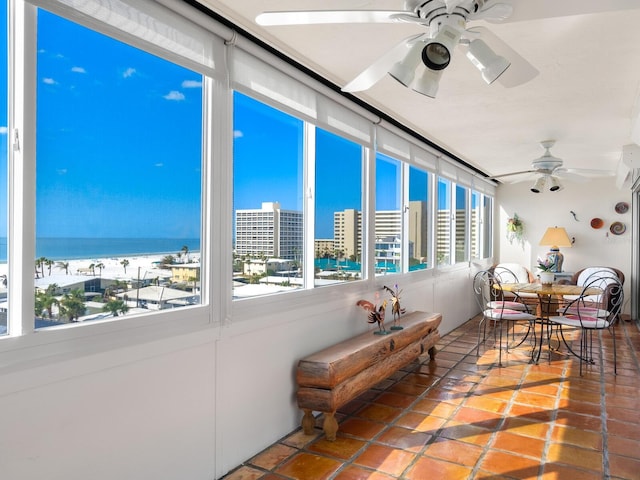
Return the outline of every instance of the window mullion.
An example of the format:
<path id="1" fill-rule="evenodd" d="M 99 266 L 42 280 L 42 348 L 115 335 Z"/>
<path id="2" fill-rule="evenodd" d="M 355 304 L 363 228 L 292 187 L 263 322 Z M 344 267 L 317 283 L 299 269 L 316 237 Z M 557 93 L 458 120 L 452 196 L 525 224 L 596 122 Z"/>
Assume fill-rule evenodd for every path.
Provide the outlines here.
<path id="1" fill-rule="evenodd" d="M 10 2 L 9 39 L 9 132 L 10 136 L 9 149 L 9 179 L 8 272 L 9 335 L 16 336 L 34 332 L 34 298 L 33 279 L 35 264 L 35 147 L 36 35 L 36 8 L 19 1 Z"/>

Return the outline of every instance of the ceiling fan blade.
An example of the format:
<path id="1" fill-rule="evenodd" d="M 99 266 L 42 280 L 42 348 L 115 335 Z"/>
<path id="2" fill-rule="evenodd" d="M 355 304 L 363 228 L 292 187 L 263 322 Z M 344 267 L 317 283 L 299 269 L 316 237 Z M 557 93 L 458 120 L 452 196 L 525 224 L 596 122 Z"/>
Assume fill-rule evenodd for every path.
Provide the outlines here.
<path id="1" fill-rule="evenodd" d="M 511 62 L 510 67 L 496 80 L 507 88 L 515 87 L 530 81 L 538 75 L 539 71 L 523 57 L 487 28 L 481 26 L 477 26 L 467 30 L 473 33 L 479 33 L 482 38 L 497 55 L 501 55 Z"/>
<path id="2" fill-rule="evenodd" d="M 468 17 L 468 21 L 482 20 L 493 21 L 493 23 L 502 22 L 511 16 L 513 12 L 513 6 L 506 3 L 495 3 L 475 13 L 470 14 Z"/>
<path id="3" fill-rule="evenodd" d="M 314 24 L 364 23 L 394 23 L 402 20 L 399 17 L 406 19 L 407 16 L 412 16 L 411 12 L 403 11 L 361 10 L 317 10 L 315 11 L 276 11 L 264 12 L 258 15 L 255 20 L 257 24 L 264 26 L 297 25 Z"/>
<path id="4" fill-rule="evenodd" d="M 640 3 L 636 0 L 565 0 L 561 1 L 555 0 L 501 0 L 511 4 L 513 8 L 513 14 L 504 20 L 500 21 L 495 21 L 495 23 L 502 23 L 534 20 L 538 19 L 607 12 L 612 11 L 634 9 L 640 8 Z M 491 22 L 492 20 L 486 19 Z"/>
<path id="5" fill-rule="evenodd" d="M 587 178 L 593 178 L 602 177 L 615 176 L 615 172 L 611 170 L 588 169 L 576 168 L 559 168 L 554 171 L 554 175 L 560 175 L 560 176 L 568 174 L 571 175 L 575 175 Z"/>
<path id="6" fill-rule="evenodd" d="M 429 34 L 418 34 L 404 39 L 394 47 L 383 55 L 341 89 L 345 92 L 354 92 L 366 90 L 371 87 L 385 76 L 394 64 L 406 56 L 412 46 L 423 37 L 427 37 Z"/>
<path id="7" fill-rule="evenodd" d="M 512 176 L 526 174 L 530 173 L 534 173 L 537 171 L 535 170 L 528 170 L 524 171 L 512 172 L 511 173 L 496 175 L 488 177 L 486 178 L 489 180 L 497 179 Z"/>

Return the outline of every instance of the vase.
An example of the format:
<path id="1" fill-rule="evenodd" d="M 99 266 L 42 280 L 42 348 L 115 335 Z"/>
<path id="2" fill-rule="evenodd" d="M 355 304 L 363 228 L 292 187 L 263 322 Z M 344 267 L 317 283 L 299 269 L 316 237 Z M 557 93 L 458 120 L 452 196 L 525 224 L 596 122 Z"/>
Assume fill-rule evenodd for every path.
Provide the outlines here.
<path id="1" fill-rule="evenodd" d="M 541 283 L 544 285 L 549 285 L 553 283 L 554 279 L 554 273 L 549 271 L 542 271 L 539 276 L 540 276 Z"/>

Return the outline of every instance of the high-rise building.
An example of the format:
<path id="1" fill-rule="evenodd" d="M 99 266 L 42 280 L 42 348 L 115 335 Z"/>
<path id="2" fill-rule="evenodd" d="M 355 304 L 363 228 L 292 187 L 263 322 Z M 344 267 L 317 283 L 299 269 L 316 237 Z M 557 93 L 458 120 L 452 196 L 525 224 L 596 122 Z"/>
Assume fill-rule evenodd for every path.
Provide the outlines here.
<path id="1" fill-rule="evenodd" d="M 300 260 L 303 252 L 303 213 L 298 211 L 281 210 L 279 202 L 263 202 L 261 209 L 252 209 L 236 210 L 235 217 L 235 250 L 237 255 L 241 256 L 246 255 L 258 257 L 277 258 Z"/>
<path id="2" fill-rule="evenodd" d="M 343 256 L 348 257 L 355 256 L 356 258 L 361 255 L 362 235 L 362 225 L 361 212 L 354 209 L 348 209 L 338 212 L 334 212 L 334 252 L 342 252 Z"/>

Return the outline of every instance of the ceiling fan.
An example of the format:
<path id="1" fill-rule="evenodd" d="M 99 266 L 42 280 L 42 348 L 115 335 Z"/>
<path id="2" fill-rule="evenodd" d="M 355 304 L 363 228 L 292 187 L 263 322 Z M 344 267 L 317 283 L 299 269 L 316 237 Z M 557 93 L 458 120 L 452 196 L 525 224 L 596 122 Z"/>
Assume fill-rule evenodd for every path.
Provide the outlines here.
<path id="1" fill-rule="evenodd" d="M 264 12 L 256 17 L 256 23 L 264 26 L 349 23 L 392 23 L 401 22 L 420 25 L 426 28 L 426 32 L 405 38 L 341 89 L 346 92 L 362 91 L 371 87 L 388 73 L 403 85 L 435 99 L 441 75 L 451 61 L 455 47 L 460 46 L 466 50 L 466 56 L 478 69 L 486 83 L 491 84 L 497 79 L 515 62 L 518 70 L 504 86 L 515 86 L 526 82 L 537 76 L 538 70 L 484 27 L 467 28 L 467 21 L 484 20 L 500 21 L 508 18 L 514 12 L 511 4 L 489 0 L 404 0 L 404 10 L 395 11 L 377 10 L 327 10 L 305 11 L 280 11 Z M 496 53 L 496 49 L 506 54 L 511 60 Z"/>
<path id="2" fill-rule="evenodd" d="M 440 0 L 404 0 L 404 10 L 336 10 L 270 11 L 259 14 L 255 20 L 258 25 L 267 26 L 355 23 L 393 23 L 402 22 L 425 27 L 425 32 L 407 37 L 373 63 L 342 88 L 346 92 L 355 92 L 369 89 L 388 73 L 405 86 L 432 98 L 436 96 L 441 76 L 451 60 L 456 47 L 464 49 L 467 57 L 479 71 L 485 82 L 490 84 L 497 80 L 506 87 L 513 87 L 526 83 L 538 75 L 538 70 L 488 29 L 482 26 L 467 28 L 467 23 L 480 20 L 492 22 L 509 22 L 621 9 L 638 8 L 637 0 L 576 0 L 560 2 L 555 0 Z"/>
<path id="3" fill-rule="evenodd" d="M 588 177 L 611 176 L 614 172 L 603 170 L 568 168 L 563 167 L 563 160 L 552 155 L 550 149 L 555 145 L 555 140 L 546 140 L 539 143 L 545 151 L 544 154 L 531 163 L 531 169 L 527 170 L 514 172 L 488 177 L 488 179 L 498 179 L 506 177 L 527 174 L 535 174 L 539 176 L 530 190 L 534 193 L 541 193 L 547 185 L 550 191 L 559 191 L 562 187 L 560 180 L 563 179 L 578 181 L 585 181 Z M 526 177 L 518 181 L 525 181 L 529 177 Z"/>

